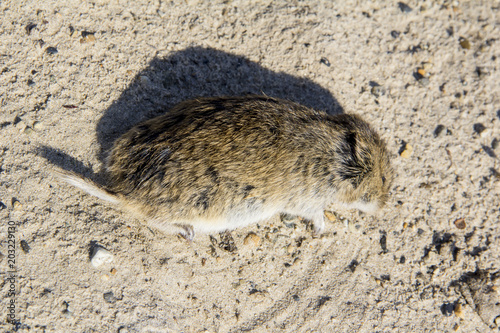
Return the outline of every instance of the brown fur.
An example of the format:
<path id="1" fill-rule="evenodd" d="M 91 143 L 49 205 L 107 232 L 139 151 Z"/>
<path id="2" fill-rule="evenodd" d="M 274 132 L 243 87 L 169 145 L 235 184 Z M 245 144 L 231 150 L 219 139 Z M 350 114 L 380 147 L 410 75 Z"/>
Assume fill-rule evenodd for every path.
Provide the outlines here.
<path id="1" fill-rule="evenodd" d="M 193 238 L 194 231 L 211 232 L 232 229 L 265 219 L 277 213 L 287 213 L 301 216 L 314 222 L 316 233 L 324 229 L 323 212 L 331 204 L 364 209 L 379 208 L 385 204 L 393 174 L 385 144 L 366 122 L 357 116 L 344 114 L 332 116 L 292 102 L 263 96 L 200 98 L 181 103 L 165 114 L 136 125 L 115 142 L 107 162 L 110 183 L 108 189 L 97 189 L 113 196 L 126 207 L 146 217 L 154 227 L 168 231 L 180 231 L 188 238 Z"/>

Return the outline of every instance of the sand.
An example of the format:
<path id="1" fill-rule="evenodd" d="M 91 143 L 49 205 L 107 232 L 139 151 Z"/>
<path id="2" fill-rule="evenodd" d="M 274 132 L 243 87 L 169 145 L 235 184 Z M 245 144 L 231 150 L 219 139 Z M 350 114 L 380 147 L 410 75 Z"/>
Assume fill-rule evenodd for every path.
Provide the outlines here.
<path id="1" fill-rule="evenodd" d="M 0 1 L 0 291 L 0 331 L 7 332 L 478 332 L 498 331 L 500 320 L 500 247 L 499 206 L 500 152 L 499 1 L 407 1 L 405 6 L 393 1 L 128 1 Z M 198 96 L 238 95 L 256 93 L 293 100 L 332 113 L 357 113 L 370 122 L 387 142 L 397 175 L 387 206 L 375 217 L 352 211 L 335 211 L 322 236 L 314 239 L 307 223 L 298 218 L 274 219 L 233 231 L 228 235 L 198 235 L 191 244 L 175 235 L 163 235 L 125 212 L 58 181 L 50 172 L 56 165 L 100 181 L 105 154 L 115 138 L 137 122 L 160 114 L 181 100 Z M 113 256 L 96 268 L 91 264 L 92 252 L 103 247 Z"/>

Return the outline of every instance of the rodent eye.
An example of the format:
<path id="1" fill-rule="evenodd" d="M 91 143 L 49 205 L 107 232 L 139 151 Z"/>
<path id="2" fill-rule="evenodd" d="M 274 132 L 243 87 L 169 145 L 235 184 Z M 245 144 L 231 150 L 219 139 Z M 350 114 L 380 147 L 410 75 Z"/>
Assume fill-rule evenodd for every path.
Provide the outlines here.
<path id="1" fill-rule="evenodd" d="M 386 179 L 383 175 L 382 177 L 382 181 L 385 185 Z"/>

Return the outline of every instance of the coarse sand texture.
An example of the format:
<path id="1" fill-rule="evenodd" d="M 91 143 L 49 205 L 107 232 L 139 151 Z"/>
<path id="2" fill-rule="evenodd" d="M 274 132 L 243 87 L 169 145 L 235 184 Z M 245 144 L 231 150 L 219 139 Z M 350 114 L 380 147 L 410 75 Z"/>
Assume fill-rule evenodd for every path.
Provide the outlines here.
<path id="1" fill-rule="evenodd" d="M 500 4 L 497 0 L 481 1 L 321 1 L 199 1 L 57 0 L 37 1 L 7 0 L 0 3 L 0 332 L 477 332 L 499 332 L 500 320 Z M 332 114 L 355 113 L 367 121 L 385 141 L 396 176 L 385 208 L 373 216 L 354 210 L 327 211 L 325 232 L 314 238 L 311 223 L 296 216 L 279 216 L 226 233 L 199 234 L 191 241 L 147 227 L 142 219 L 60 181 L 51 171 L 61 167 L 103 184 L 106 156 L 115 139 L 139 122 L 163 114 L 180 101 L 204 96 L 236 96 L 255 94 L 285 99 Z"/>

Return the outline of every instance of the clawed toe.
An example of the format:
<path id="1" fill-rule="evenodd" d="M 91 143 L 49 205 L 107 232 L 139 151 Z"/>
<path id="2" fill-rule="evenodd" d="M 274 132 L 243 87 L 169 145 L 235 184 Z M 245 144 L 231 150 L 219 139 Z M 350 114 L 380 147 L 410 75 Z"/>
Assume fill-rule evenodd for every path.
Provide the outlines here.
<path id="1" fill-rule="evenodd" d="M 325 227 L 325 223 L 323 218 L 319 219 L 317 219 L 313 220 L 313 236 L 316 237 L 317 237 L 324 231 Z"/>

